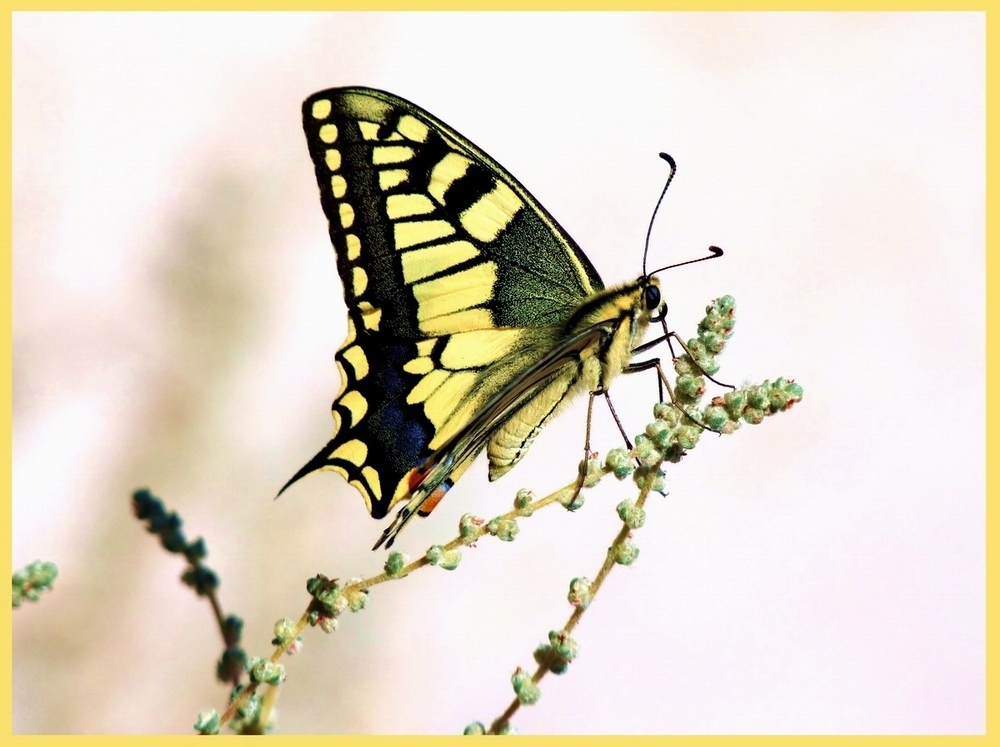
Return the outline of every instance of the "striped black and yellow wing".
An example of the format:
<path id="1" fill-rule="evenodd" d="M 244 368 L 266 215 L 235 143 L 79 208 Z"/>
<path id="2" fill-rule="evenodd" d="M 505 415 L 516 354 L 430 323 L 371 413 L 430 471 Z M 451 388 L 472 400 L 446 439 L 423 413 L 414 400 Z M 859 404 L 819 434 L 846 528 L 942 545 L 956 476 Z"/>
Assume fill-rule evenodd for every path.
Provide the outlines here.
<path id="1" fill-rule="evenodd" d="M 336 435 L 289 483 L 319 468 L 337 471 L 361 492 L 373 517 L 382 517 L 419 482 L 418 466 L 432 453 L 474 431 L 481 432 L 465 450 L 478 453 L 498 422 L 551 383 L 524 377 L 561 345 L 560 330 L 581 305 L 604 289 L 599 276 L 582 251 L 516 179 L 464 137 L 419 107 L 388 93 L 364 88 L 341 88 L 316 93 L 304 102 L 302 118 L 348 308 L 348 337 L 335 356 L 343 383 L 332 407 Z M 521 452 L 493 457 L 494 472 L 501 473 L 521 457 Z M 469 459 L 447 465 L 456 480 Z"/>

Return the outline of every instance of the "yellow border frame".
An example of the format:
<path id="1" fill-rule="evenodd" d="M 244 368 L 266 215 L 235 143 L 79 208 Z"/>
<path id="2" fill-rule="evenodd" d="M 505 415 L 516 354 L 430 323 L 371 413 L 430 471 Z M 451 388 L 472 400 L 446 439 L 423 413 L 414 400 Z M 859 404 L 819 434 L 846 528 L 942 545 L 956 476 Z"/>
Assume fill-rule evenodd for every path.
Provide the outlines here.
<path id="1" fill-rule="evenodd" d="M 2 293 L 0 348 L 6 365 L 0 367 L 0 422 L 6 423 L 0 455 L 0 495 L 7 510 L 2 513 L 4 562 L 10 566 L 11 523 L 12 335 L 12 185 L 10 104 L 2 125 L 3 150 L 0 162 L 5 173 L 0 204 L 0 221 L 5 227 L 6 239 L 0 249 L 0 289 Z M 997 370 L 995 339 L 998 302 L 990 293 L 998 285 L 993 276 L 997 265 L 989 253 L 995 245 L 1000 202 L 997 197 L 997 162 L 988 135 L 986 144 L 987 194 L 986 314 L 987 346 L 986 369 L 987 545 L 986 549 L 987 621 L 996 621 L 998 553 L 991 549 L 989 540 L 1000 536 L 997 525 L 1000 512 L 991 504 L 996 494 L 996 469 L 988 466 L 997 441 L 996 398 L 989 390 L 991 374 Z M 632 2 L 616 6 L 614 10 L 807 10 L 978 11 L 986 13 L 987 122 L 997 122 L 997 55 L 994 49 L 1000 22 L 1000 9 L 990 9 L 991 3 L 883 2 L 874 7 L 868 2 L 809 3 L 733 1 L 707 4 L 688 0 L 668 2 Z M 990 734 L 996 738 L 998 657 L 995 637 L 987 634 L 986 735 L 976 736 L 676 736 L 630 737 L 632 742 L 666 742 L 703 745 L 810 745 L 892 745 L 991 744 Z M 2 100 L 11 102 L 12 14 L 20 10 L 274 10 L 274 3 L 255 0 L 239 3 L 150 2 L 145 4 L 120 0 L 91 3 L 64 0 L 47 4 L 13 3 L 0 22 L 3 50 Z M 472 10 L 468 2 L 351 2 L 296 2 L 280 10 Z M 11 616 L 5 615 L 1 626 L 8 648 L 2 659 L 0 686 L 6 707 L 0 711 L 0 740 L 23 741 L 40 739 L 34 736 L 11 736 L 12 722 Z M 607 10 L 606 2 L 549 2 L 540 6 L 514 2 L 489 2 L 475 10 Z M 404 741 L 410 744 L 438 744 L 441 737 L 299 737 L 277 736 L 270 739 L 300 743 L 313 740 Z M 195 737 L 66 737 L 58 740 L 102 742 L 141 739 L 143 744 L 162 744 Z M 521 737 L 528 740 L 577 745 L 605 743 L 611 737 Z"/>

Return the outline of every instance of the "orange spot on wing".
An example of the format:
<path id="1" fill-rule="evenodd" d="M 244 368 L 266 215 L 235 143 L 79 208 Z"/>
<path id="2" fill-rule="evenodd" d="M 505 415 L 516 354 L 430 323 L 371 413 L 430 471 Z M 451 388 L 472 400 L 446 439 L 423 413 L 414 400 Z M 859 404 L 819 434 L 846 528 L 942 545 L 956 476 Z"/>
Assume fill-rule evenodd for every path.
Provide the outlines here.
<path id="1" fill-rule="evenodd" d="M 420 515 L 425 516 L 429 515 L 440 502 L 447 492 L 447 487 L 443 486 L 440 486 L 431 493 L 420 506 L 418 512 Z"/>
<path id="2" fill-rule="evenodd" d="M 431 513 L 452 486 L 454 481 L 446 478 L 438 487 L 434 488 L 420 504 L 417 509 L 418 514 L 425 517 Z M 421 488 L 428 475 L 433 467 L 422 470 L 415 468 L 410 472 L 408 480 L 408 485 L 410 493 L 412 494 Z"/>
<path id="3" fill-rule="evenodd" d="M 421 484 L 430 470 L 424 470 L 414 469 L 409 473 L 408 486 L 411 493 Z"/>

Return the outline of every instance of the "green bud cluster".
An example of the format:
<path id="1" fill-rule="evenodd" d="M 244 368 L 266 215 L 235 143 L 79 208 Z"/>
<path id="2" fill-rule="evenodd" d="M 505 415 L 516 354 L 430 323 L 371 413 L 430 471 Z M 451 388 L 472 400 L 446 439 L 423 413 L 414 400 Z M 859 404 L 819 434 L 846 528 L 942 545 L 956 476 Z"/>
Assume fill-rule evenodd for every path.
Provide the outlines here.
<path id="1" fill-rule="evenodd" d="M 641 467 L 649 468 L 662 462 L 663 456 L 649 437 L 644 434 L 640 434 L 636 439 L 634 451 L 635 457 L 639 462 Z"/>
<path id="2" fill-rule="evenodd" d="M 489 522 L 486 526 L 488 533 L 503 541 L 508 542 L 513 541 L 519 530 L 516 520 L 512 518 L 506 518 L 496 517 Z"/>
<path id="3" fill-rule="evenodd" d="M 275 637 L 271 640 L 272 645 L 279 646 L 285 646 L 286 653 L 293 655 L 299 652 L 304 644 L 301 638 L 295 634 L 295 623 L 288 618 L 281 618 L 275 624 L 273 629 Z"/>
<path id="4" fill-rule="evenodd" d="M 132 506 L 134 515 L 140 520 L 146 523 L 147 531 L 159 536 L 161 544 L 167 551 L 184 555 L 197 573 L 192 572 L 186 573 L 183 579 L 185 583 L 193 587 L 200 596 L 214 591 L 219 586 L 218 578 L 211 570 L 199 564 L 207 555 L 207 547 L 203 539 L 199 538 L 188 543 L 182 529 L 183 521 L 176 512 L 167 512 L 164 503 L 146 488 L 135 490 L 132 496 Z"/>
<path id="5" fill-rule="evenodd" d="M 698 336 L 687 341 L 687 351 L 675 361 L 674 366 L 678 376 L 675 392 L 679 403 L 684 405 L 697 403 L 705 392 L 705 375 L 712 376 L 720 369 L 715 357 L 724 350 L 727 342 L 732 335 L 735 324 L 735 300 L 730 296 L 724 296 L 707 305 L 705 317 L 699 322 Z"/>
<path id="6" fill-rule="evenodd" d="M 583 468 L 583 487 L 591 488 L 598 484 L 606 472 L 604 466 L 600 460 L 596 459 L 587 459 Z"/>
<path id="7" fill-rule="evenodd" d="M 254 721 L 259 714 L 261 705 L 259 696 L 255 693 L 251 693 L 237 710 L 237 714 L 240 721 L 247 722 Z M 231 690 L 229 699 L 231 703 L 237 700 L 246 688 L 244 685 L 238 685 Z M 230 727 L 236 729 L 239 728 L 234 725 Z"/>
<path id="8" fill-rule="evenodd" d="M 661 461 L 676 463 L 686 454 L 686 450 L 696 445 L 702 431 L 699 427 L 682 420 L 681 414 L 677 408 L 665 403 L 658 403 L 654 408 L 655 420 L 647 425 L 644 433 L 636 437 L 637 441 L 636 451 L 641 463 L 640 469 L 658 466 Z M 639 453 L 641 442 L 651 444 L 656 447 L 656 455 L 660 458 L 655 461 Z"/>
<path id="9" fill-rule="evenodd" d="M 479 527 L 483 526 L 484 520 L 470 513 L 466 513 L 461 516 L 459 526 L 459 533 L 465 544 L 470 544 L 478 538 L 479 534 Z"/>
<path id="10" fill-rule="evenodd" d="M 403 553 L 396 551 L 392 551 L 389 555 L 384 565 L 384 570 L 387 575 L 392 578 L 400 578 L 403 569 L 409 564 L 409 557 Z"/>
<path id="11" fill-rule="evenodd" d="M 664 422 L 668 428 L 675 428 L 680 422 L 681 416 L 676 407 L 669 403 L 665 402 L 659 402 L 654 405 L 653 412 L 655 420 Z"/>
<path id="12" fill-rule="evenodd" d="M 632 540 L 628 539 L 614 546 L 613 550 L 615 562 L 622 565 L 628 566 L 634 563 L 639 554 L 639 549 Z"/>
<path id="13" fill-rule="evenodd" d="M 634 465 L 628 453 L 624 448 L 619 447 L 612 449 L 606 454 L 605 465 L 609 471 L 611 471 L 618 480 L 622 480 L 631 474 L 634 468 Z"/>
<path id="14" fill-rule="evenodd" d="M 274 638 L 271 645 L 283 645 L 295 635 L 295 623 L 290 619 L 286 617 L 278 620 L 273 626 Z"/>
<path id="15" fill-rule="evenodd" d="M 42 592 L 51 589 L 58 574 L 58 570 L 55 564 L 47 561 L 36 560 L 20 570 L 12 574 L 12 608 L 17 608 L 25 601 L 33 602 L 38 600 Z"/>
<path id="16" fill-rule="evenodd" d="M 131 498 L 133 513 L 141 521 L 145 522 L 147 531 L 158 536 L 163 547 L 170 552 L 183 555 L 189 565 L 181 575 L 182 582 L 192 588 L 200 596 L 213 596 L 220 584 L 220 579 L 214 571 L 203 563 L 208 554 L 206 542 L 201 538 L 188 542 L 182 529 L 183 521 L 177 513 L 167 510 L 162 500 L 155 496 L 150 490 L 144 488 L 134 491 Z M 237 616 L 229 615 L 222 622 L 222 632 L 226 646 L 216 666 L 217 677 L 223 682 L 237 682 L 244 670 L 247 659 L 245 651 L 239 646 L 244 622 Z"/>
<path id="17" fill-rule="evenodd" d="M 579 645 L 563 630 L 549 632 L 549 643 L 541 645 L 534 651 L 534 657 L 537 663 L 555 674 L 562 674 L 568 669 L 569 663 L 577 656 Z"/>
<path id="18" fill-rule="evenodd" d="M 230 614 L 224 620 L 222 626 L 222 630 L 224 638 L 227 642 L 240 642 L 244 623 L 240 617 Z"/>
<path id="19" fill-rule="evenodd" d="M 727 295 L 715 300 L 706 307 L 706 315 L 699 323 L 698 327 L 699 337 L 710 351 L 715 354 L 721 353 L 727 341 L 731 338 L 735 324 L 735 311 L 736 303 L 732 296 Z"/>
<path id="20" fill-rule="evenodd" d="M 243 648 L 239 646 L 230 646 L 225 649 L 216 665 L 216 676 L 222 682 L 235 682 L 245 670 L 247 656 Z"/>
<path id="21" fill-rule="evenodd" d="M 559 497 L 560 504 L 569 511 L 573 512 L 578 510 L 585 504 L 585 498 L 581 489 L 576 488 Z"/>
<path id="22" fill-rule="evenodd" d="M 520 703 L 524 705 L 532 705 L 538 702 L 540 695 L 540 689 L 530 674 L 518 667 L 512 676 L 511 680 L 514 691 Z"/>
<path id="23" fill-rule="evenodd" d="M 459 549 L 447 550 L 441 545 L 434 545 L 428 549 L 426 555 L 428 562 L 432 565 L 438 566 L 446 570 L 453 570 L 457 568 L 461 559 L 461 553 Z"/>
<path id="24" fill-rule="evenodd" d="M 665 474 L 662 469 L 638 468 L 633 475 L 633 481 L 640 490 L 650 489 L 648 490 L 662 493 L 665 488 Z"/>
<path id="25" fill-rule="evenodd" d="M 627 499 L 619 503 L 616 508 L 619 518 L 632 530 L 640 528 L 644 525 L 646 516 L 645 510 L 637 506 L 634 501 Z"/>
<path id="26" fill-rule="evenodd" d="M 591 588 L 591 581 L 584 577 L 573 578 L 570 584 L 568 596 L 568 600 L 571 605 L 582 609 L 586 609 L 592 601 Z"/>
<path id="27" fill-rule="evenodd" d="M 306 590 L 318 604 L 330 611 L 332 611 L 334 603 L 339 595 L 340 591 L 338 584 L 338 579 L 331 579 L 322 574 L 318 574 L 307 581 Z"/>
<path id="28" fill-rule="evenodd" d="M 677 379 L 675 391 L 678 401 L 682 404 L 689 404 L 697 402 L 705 392 L 706 388 L 705 378 L 699 375 L 685 374 L 680 374 Z"/>
<path id="29" fill-rule="evenodd" d="M 368 590 L 353 588 L 361 579 L 350 579 L 342 589 L 337 579 L 330 579 L 321 573 L 307 581 L 307 591 L 314 599 L 314 609 L 310 611 L 309 625 L 320 625 L 325 632 L 336 630 L 336 618 L 346 610 L 357 613 L 366 606 Z"/>
<path id="30" fill-rule="evenodd" d="M 719 365 L 716 360 L 715 355 L 701 338 L 695 338 L 688 341 L 687 347 L 690 352 L 690 360 L 699 373 L 703 373 L 710 376 L 716 373 L 719 369 Z"/>
<path id="31" fill-rule="evenodd" d="M 271 708 L 266 716 L 267 720 L 264 724 L 260 722 L 265 715 L 259 696 L 254 693 L 249 695 L 245 702 L 237 710 L 236 717 L 229 722 L 229 729 L 241 734 L 260 734 L 271 730 L 275 713 Z M 242 685 L 237 685 L 230 693 L 230 702 L 235 701 L 246 688 Z M 260 666 L 260 672 L 267 670 L 271 679 L 275 679 L 274 671 Z M 211 726 L 211 716 L 209 715 L 205 721 Z M 284 675 L 282 668 L 281 676 L 282 680 Z M 263 678 L 260 682 L 267 682 Z M 201 713 L 198 720 L 201 721 Z M 198 722 L 194 728 L 198 728 Z"/>
<path id="32" fill-rule="evenodd" d="M 194 728 L 200 735 L 218 735 L 219 729 L 221 718 L 219 713 L 213 708 L 204 709 L 198 713 Z"/>
<path id="33" fill-rule="evenodd" d="M 353 578 L 348 581 L 348 586 L 345 590 L 344 595 L 346 599 L 348 609 L 352 612 L 358 612 L 365 608 L 368 597 L 368 591 L 353 588 L 356 584 L 360 583 L 362 579 L 358 578 Z"/>
<path id="34" fill-rule="evenodd" d="M 262 683 L 274 686 L 280 685 L 284 680 L 286 676 L 285 670 L 283 665 L 262 657 L 250 657 L 247 662 L 246 667 L 251 683 Z"/>
<path id="35" fill-rule="evenodd" d="M 549 641 L 552 648 L 555 653 L 568 661 L 572 661 L 576 656 L 579 650 L 579 644 L 564 630 L 550 631 L 549 636 Z"/>
<path id="36" fill-rule="evenodd" d="M 194 589 L 199 596 L 206 596 L 216 591 L 220 583 L 218 576 L 213 570 L 205 566 L 198 565 L 187 569 L 182 574 L 181 579 L 184 584 L 189 586 Z"/>
<path id="37" fill-rule="evenodd" d="M 729 434 L 739 428 L 740 421 L 750 424 L 759 424 L 766 417 L 787 410 L 803 398 L 803 388 L 793 381 L 779 378 L 773 381 L 766 380 L 760 384 L 750 384 L 716 398 L 706 410 L 706 417 L 711 419 L 708 425 L 720 424 L 717 429 Z"/>
<path id="38" fill-rule="evenodd" d="M 527 489 L 519 489 L 515 497 L 514 504 L 515 509 L 522 510 L 527 509 L 535 499 L 535 494 L 531 491 Z M 530 513 L 525 514 L 530 516 Z"/>

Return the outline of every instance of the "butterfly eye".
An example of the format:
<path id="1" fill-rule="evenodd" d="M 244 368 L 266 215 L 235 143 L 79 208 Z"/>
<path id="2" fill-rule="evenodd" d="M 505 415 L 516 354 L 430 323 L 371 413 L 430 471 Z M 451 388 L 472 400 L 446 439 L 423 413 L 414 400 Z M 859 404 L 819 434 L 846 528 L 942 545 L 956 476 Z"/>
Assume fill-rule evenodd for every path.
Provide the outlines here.
<path id="1" fill-rule="evenodd" d="M 649 284 L 644 291 L 646 308 L 651 311 L 657 308 L 661 300 L 661 295 L 658 287 Z"/>

